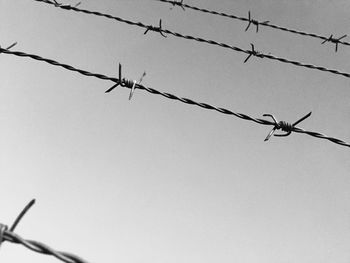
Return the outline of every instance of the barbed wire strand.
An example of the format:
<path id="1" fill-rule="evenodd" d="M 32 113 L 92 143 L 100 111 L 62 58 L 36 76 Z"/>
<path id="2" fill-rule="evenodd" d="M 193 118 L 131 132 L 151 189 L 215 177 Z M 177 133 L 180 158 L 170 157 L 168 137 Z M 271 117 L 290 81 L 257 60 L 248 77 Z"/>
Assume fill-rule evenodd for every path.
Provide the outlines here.
<path id="1" fill-rule="evenodd" d="M 14 233 L 7 230 L 5 230 L 4 235 L 4 241 L 8 241 L 14 243 L 21 244 L 27 248 L 35 252 L 47 255 L 51 255 L 62 261 L 66 263 L 87 263 L 89 262 L 73 254 L 66 252 L 58 251 L 41 242 L 36 241 L 32 240 L 27 240 Z"/>
<path id="2" fill-rule="evenodd" d="M 344 72 L 334 69 L 329 69 L 325 67 L 301 62 L 288 59 L 282 57 L 278 57 L 270 54 L 265 54 L 261 52 L 254 50 L 247 50 L 227 44 L 215 41 L 189 35 L 184 35 L 177 32 L 171 31 L 167 29 L 162 28 L 161 26 L 157 27 L 152 25 L 147 25 L 140 22 L 136 22 L 128 20 L 118 17 L 96 11 L 92 11 L 75 7 L 68 5 L 64 5 L 55 3 L 48 0 L 34 0 L 34 1 L 46 3 L 65 10 L 70 10 L 87 14 L 94 15 L 111 19 L 127 24 L 144 28 L 148 31 L 153 31 L 161 33 L 164 37 L 163 33 L 172 35 L 176 37 L 208 44 L 213 45 L 243 53 L 248 54 L 249 57 L 254 56 L 261 58 L 266 58 L 284 63 L 291 64 L 297 66 L 330 73 L 350 78 L 350 73 Z"/>
<path id="3" fill-rule="evenodd" d="M 86 76 L 89 76 L 104 80 L 108 80 L 113 82 L 119 85 L 123 83 L 125 85 L 120 85 L 129 89 L 133 88 L 144 90 L 152 94 L 160 95 L 167 98 L 172 100 L 176 100 L 186 104 L 194 105 L 205 109 L 212 110 L 228 115 L 232 115 L 241 119 L 254 122 L 263 125 L 270 125 L 274 126 L 277 130 L 281 129 L 288 132 L 290 131 L 298 133 L 303 133 L 320 139 L 324 139 L 343 146 L 350 147 L 350 144 L 338 139 L 331 137 L 325 135 L 317 132 L 309 131 L 304 130 L 293 125 L 286 125 L 279 123 L 274 122 L 263 119 L 258 118 L 254 118 L 242 113 L 234 112 L 230 110 L 224 108 L 213 106 L 209 104 L 201 102 L 197 102 L 191 99 L 181 97 L 168 93 L 164 92 L 138 84 L 130 80 L 121 79 L 107 76 L 102 74 L 97 73 L 93 73 L 88 71 L 76 68 L 70 65 L 64 64 L 51 59 L 44 58 L 40 56 L 26 53 L 18 51 L 7 50 L 0 47 L 0 53 L 13 55 L 21 57 L 28 57 L 32 59 L 45 62 L 52 65 L 62 67 L 70 71 L 74 71 Z M 284 128 L 287 126 L 289 128 Z"/>
<path id="4" fill-rule="evenodd" d="M 58 259 L 66 263 L 87 263 L 89 262 L 73 254 L 65 252 L 58 251 L 53 249 L 45 244 L 44 243 L 32 240 L 28 240 L 24 239 L 17 234 L 13 232 L 15 228 L 19 222 L 28 210 L 32 207 L 35 202 L 35 198 L 28 203 L 28 204 L 22 211 L 15 221 L 9 230 L 6 225 L 0 224 L 0 244 L 5 241 L 17 244 L 21 244 L 25 247 L 35 252 L 56 257 Z"/>
<path id="5" fill-rule="evenodd" d="M 320 39 L 324 41 L 320 44 L 327 42 L 332 42 L 336 44 L 336 52 L 338 48 L 338 44 L 347 45 L 345 46 L 350 46 L 349 42 L 344 41 L 340 40 L 346 37 L 346 35 L 339 38 L 334 38 L 332 34 L 330 37 L 327 37 L 313 33 L 292 29 L 285 27 L 269 23 L 271 21 L 265 21 L 261 22 L 257 20 L 251 18 L 249 10 L 248 18 L 225 13 L 206 9 L 186 4 L 181 1 L 159 0 L 155 1 L 161 2 L 168 3 L 174 6 L 181 6 L 185 11 L 185 8 L 191 9 L 197 11 L 211 14 L 243 21 L 249 23 L 246 29 L 247 30 L 252 23 L 257 27 L 257 33 L 258 31 L 259 25 L 295 34 Z"/>

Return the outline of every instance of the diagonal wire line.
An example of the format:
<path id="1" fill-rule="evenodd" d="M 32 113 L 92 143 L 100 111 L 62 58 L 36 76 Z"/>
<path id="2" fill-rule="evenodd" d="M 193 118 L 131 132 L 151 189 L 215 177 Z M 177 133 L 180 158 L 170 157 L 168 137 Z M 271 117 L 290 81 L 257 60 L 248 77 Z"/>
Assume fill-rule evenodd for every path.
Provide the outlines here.
<path id="1" fill-rule="evenodd" d="M 147 25 L 140 22 L 136 22 L 128 20 L 112 15 L 90 10 L 82 9 L 68 5 L 60 5 L 56 3 L 52 2 L 48 0 L 34 0 L 34 1 L 46 3 L 65 10 L 71 10 L 77 12 L 99 16 L 114 20 L 131 25 L 141 27 L 146 29 L 145 33 L 149 30 L 172 35 L 181 38 L 209 44 L 247 54 L 250 56 L 255 56 L 261 58 L 266 58 L 277 61 L 311 69 L 335 74 L 350 78 L 350 73 L 344 72 L 334 69 L 329 69 L 325 67 L 301 62 L 292 60 L 285 58 L 262 53 L 254 50 L 247 50 L 227 44 L 215 41 L 189 35 L 184 35 L 177 32 L 172 31 L 165 29 L 160 26 L 156 27 L 152 25 Z"/>
<path id="2" fill-rule="evenodd" d="M 276 123 L 263 119 L 258 118 L 254 118 L 242 113 L 234 112 L 230 110 L 224 108 L 218 107 L 205 103 L 201 102 L 197 102 L 191 99 L 181 97 L 168 93 L 144 86 L 140 84 L 136 84 L 135 88 L 139 89 L 144 90 L 152 94 L 160 95 L 167 98 L 172 100 L 176 100 L 186 104 L 193 105 L 200 107 L 205 109 L 212 110 L 225 114 L 234 116 L 241 119 L 254 122 L 263 125 L 271 125 L 276 127 Z M 88 71 L 76 68 L 70 65 L 64 64 L 51 59 L 44 58 L 40 56 L 17 51 L 11 51 L 0 47 L 0 53 L 13 55 L 21 57 L 28 57 L 32 59 L 45 62 L 52 65 L 62 67 L 70 71 L 74 71 L 86 76 L 89 76 L 104 80 L 108 80 L 118 84 L 119 84 L 123 81 L 115 77 L 111 77 L 101 74 L 97 73 L 93 73 Z M 329 141 L 343 146 L 350 147 L 350 144 L 346 142 L 336 138 L 327 136 L 318 132 L 308 131 L 293 126 L 290 130 L 291 131 L 299 133 L 303 133 L 320 139 L 324 139 Z M 132 89 L 132 84 L 131 86 L 123 86 Z M 132 83 L 131 81 L 128 82 Z"/>
<path id="3" fill-rule="evenodd" d="M 4 240 L 14 243 L 19 244 L 21 244 L 27 248 L 38 253 L 44 254 L 47 255 L 51 255 L 62 261 L 66 263 L 88 263 L 88 262 L 81 258 L 73 254 L 67 252 L 63 252 L 55 250 L 48 246 L 43 243 L 37 241 L 24 239 L 18 235 L 10 231 L 6 230 L 4 232 Z"/>
<path id="4" fill-rule="evenodd" d="M 17 244 L 21 244 L 27 248 L 35 252 L 47 255 L 51 255 L 62 261 L 66 263 L 89 263 L 76 255 L 70 253 L 57 251 L 51 248 L 43 243 L 36 241 L 30 240 L 26 240 L 14 233 L 14 230 L 23 217 L 34 204 L 36 199 L 32 199 L 17 217 L 15 221 L 10 228 L 6 225 L 0 223 L 0 247 L 3 241 L 8 241 Z"/>
<path id="5" fill-rule="evenodd" d="M 332 41 L 332 38 L 323 36 L 314 33 L 310 33 L 303 31 L 292 29 L 285 27 L 273 24 L 272 24 L 268 21 L 260 22 L 256 20 L 252 20 L 248 18 L 225 13 L 198 7 L 189 5 L 184 3 L 181 1 L 179 2 L 167 0 L 155 0 L 157 1 L 171 4 L 175 6 L 176 5 L 186 8 L 201 12 L 225 17 L 234 19 L 251 23 L 254 23 L 255 25 L 259 25 L 276 29 L 304 36 L 307 36 L 320 39 L 326 41 Z M 333 39 L 333 42 L 345 45 L 350 46 L 349 42 Z"/>

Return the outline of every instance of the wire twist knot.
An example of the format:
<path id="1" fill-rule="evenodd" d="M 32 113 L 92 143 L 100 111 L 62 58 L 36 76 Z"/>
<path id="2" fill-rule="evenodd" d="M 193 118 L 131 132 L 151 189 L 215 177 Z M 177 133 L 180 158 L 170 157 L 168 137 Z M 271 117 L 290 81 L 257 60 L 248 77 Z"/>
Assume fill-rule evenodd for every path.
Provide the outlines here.
<path id="1" fill-rule="evenodd" d="M 312 112 L 309 112 L 309 113 L 297 121 L 292 124 L 289 123 L 285 121 L 280 121 L 278 122 L 274 116 L 270 114 L 265 114 L 262 116 L 267 116 L 272 118 L 274 123 L 274 127 L 273 128 L 267 136 L 264 141 L 268 141 L 273 134 L 275 135 L 273 136 L 285 137 L 290 135 L 292 131 L 294 131 L 296 125 L 298 124 L 310 116 Z M 280 130 L 279 129 L 287 133 L 281 134 L 274 134 L 276 130 Z"/>
<path id="2" fill-rule="evenodd" d="M 21 212 L 17 217 L 12 225 L 8 230 L 8 226 L 0 223 L 0 247 L 5 239 L 5 232 L 7 231 L 13 232 L 17 226 L 20 221 L 30 208 L 34 205 L 35 201 L 35 199 L 32 199 Z"/>
<path id="3" fill-rule="evenodd" d="M 178 1 L 174 0 L 172 0 L 174 1 L 170 3 L 175 7 L 176 6 L 180 6 L 183 10 L 184 12 L 185 10 L 185 9 L 183 5 L 183 0 Z M 169 8 L 172 9 L 174 8 Z"/>
<path id="4" fill-rule="evenodd" d="M 68 9 L 68 10 L 73 8 L 71 5 L 68 5 L 60 3 L 55 0 L 53 0 L 53 3 L 52 3 L 55 7 L 59 7 L 64 9 Z M 79 3 L 75 4 L 74 8 L 75 8 L 79 6 L 81 3 L 82 2 L 77 2 Z"/>
<path id="5" fill-rule="evenodd" d="M 121 69 L 121 65 L 119 62 L 119 79 L 115 80 L 116 84 L 115 83 L 112 87 L 105 91 L 105 93 L 109 93 L 110 92 L 115 88 L 120 85 L 122 87 L 126 87 L 130 89 L 129 99 L 130 101 L 132 97 L 137 85 L 140 85 L 141 82 L 146 73 L 144 72 L 138 83 L 134 80 L 127 79 L 122 77 Z"/>
<path id="6" fill-rule="evenodd" d="M 279 127 L 277 128 L 288 133 L 292 132 L 294 127 L 293 124 L 289 123 L 285 121 L 279 121 L 278 124 Z"/>
<path id="7" fill-rule="evenodd" d="M 112 87 L 105 91 L 105 93 L 108 93 L 112 91 L 112 90 L 120 85 L 120 86 L 125 87 L 132 88 L 133 84 L 133 81 L 130 80 L 122 77 L 122 67 L 120 63 L 119 64 L 119 77 L 115 82 L 117 83 L 112 86 Z"/>
<path id="8" fill-rule="evenodd" d="M 247 22 L 248 20 L 248 25 L 245 30 L 246 32 L 249 29 L 252 24 L 256 26 L 256 33 L 258 33 L 259 29 L 259 24 L 265 25 L 269 23 L 271 21 L 258 22 L 260 21 L 251 18 L 251 13 L 249 10 L 248 15 L 248 17 Z"/>
<path id="9" fill-rule="evenodd" d="M 17 42 L 15 42 L 6 48 L 5 49 L 8 50 L 9 50 L 16 45 L 17 45 Z M 1 47 L 0 45 L 0 53 L 2 53 L 4 49 Z"/>
<path id="10" fill-rule="evenodd" d="M 346 35 L 341 36 L 343 37 L 335 38 L 334 39 L 333 34 L 331 34 L 329 38 L 324 40 L 321 44 L 325 44 L 326 42 L 330 42 L 335 43 L 335 52 L 337 52 L 338 48 L 338 44 L 341 43 L 340 40 L 348 36 Z"/>
<path id="11" fill-rule="evenodd" d="M 249 54 L 245 60 L 244 61 L 245 64 L 251 57 L 252 56 L 254 56 L 262 58 L 264 57 L 262 53 L 256 50 L 255 49 L 254 44 L 251 43 L 251 50 L 248 50 L 245 52 Z"/>
<path id="12" fill-rule="evenodd" d="M 147 28 L 145 32 L 143 33 L 146 34 L 147 34 L 149 30 L 150 31 L 159 32 L 162 36 L 166 38 L 167 37 L 163 32 L 162 25 L 162 21 L 160 18 L 159 25 L 158 27 L 151 25 L 147 26 Z"/>

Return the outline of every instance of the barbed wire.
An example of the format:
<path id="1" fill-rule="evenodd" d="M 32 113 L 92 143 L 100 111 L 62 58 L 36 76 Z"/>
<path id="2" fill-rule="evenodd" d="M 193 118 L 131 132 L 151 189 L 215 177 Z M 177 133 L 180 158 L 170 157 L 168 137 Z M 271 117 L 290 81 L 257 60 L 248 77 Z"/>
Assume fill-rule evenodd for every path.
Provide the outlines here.
<path id="1" fill-rule="evenodd" d="M 333 34 L 327 37 L 313 33 L 292 29 L 285 27 L 269 23 L 271 21 L 265 21 L 261 22 L 257 20 L 252 19 L 250 10 L 248 13 L 248 18 L 216 11 L 189 5 L 184 3 L 183 4 L 183 0 L 179 1 L 161 0 L 154 0 L 160 2 L 168 3 L 174 6 L 180 6 L 184 10 L 186 8 L 201 12 L 225 17 L 230 18 L 237 20 L 248 22 L 248 24 L 245 30 L 246 32 L 252 24 L 256 26 L 256 33 L 259 29 L 259 25 L 295 34 L 319 39 L 323 40 L 322 44 L 329 42 L 335 43 L 335 51 L 337 52 L 338 48 L 338 44 L 347 45 L 345 46 L 350 46 L 350 42 L 342 41 L 347 35 L 343 35 L 342 37 L 336 38 L 333 37 Z"/>
<path id="2" fill-rule="evenodd" d="M 51 59 L 44 58 L 40 56 L 17 51 L 13 51 L 8 49 L 4 49 L 0 47 L 0 53 L 14 55 L 20 57 L 28 57 L 32 59 L 45 62 L 52 65 L 62 67 L 70 71 L 78 72 L 83 75 L 93 77 L 104 80 L 108 80 L 113 82 L 116 84 L 105 92 L 110 92 L 112 88 L 114 88 L 119 85 L 131 89 L 131 90 L 138 89 L 144 90 L 152 94 L 160 95 L 166 98 L 179 101 L 183 103 L 200 107 L 205 109 L 212 110 L 225 114 L 234 116 L 241 119 L 254 122 L 263 125 L 269 125 L 274 126 L 273 130 L 269 133 L 270 137 L 275 131 L 279 129 L 288 133 L 287 136 L 292 132 L 301 133 L 309 135 L 320 139 L 324 139 L 343 146 L 350 147 L 350 144 L 336 138 L 327 136 L 318 132 L 308 131 L 302 129 L 294 126 L 304 119 L 311 115 L 311 113 L 301 119 L 293 124 L 290 124 L 284 121 L 277 122 L 274 116 L 269 114 L 264 116 L 269 116 L 273 118 L 273 121 L 258 118 L 254 118 L 242 113 L 234 112 L 224 108 L 214 106 L 207 103 L 197 102 L 191 99 L 181 97 L 154 89 L 145 86 L 128 79 L 122 78 L 120 69 L 119 74 L 119 78 L 111 77 L 102 74 L 90 72 L 88 71 L 76 68 L 70 65 L 61 63 Z M 265 139 L 268 140 L 269 136 Z M 275 136 L 279 136 L 277 133 Z"/>
<path id="3" fill-rule="evenodd" d="M 12 242 L 10 243 L 20 244 L 33 251 L 42 254 L 49 255 L 53 256 L 62 261 L 66 263 L 87 263 L 89 262 L 71 253 L 58 251 L 52 248 L 41 242 L 36 241 L 32 240 L 27 240 L 18 235 L 13 232 L 15 228 L 19 222 L 25 214 L 35 203 L 35 199 L 32 199 L 22 211 L 13 224 L 10 229 L 4 224 L 0 224 L 0 245 L 5 241 Z"/>
<path id="4" fill-rule="evenodd" d="M 161 27 L 161 19 L 159 26 L 147 25 L 140 22 L 136 22 L 128 20 L 118 17 L 96 11 L 92 11 L 75 7 L 68 5 L 59 4 L 56 2 L 52 2 L 48 0 L 34 0 L 34 1 L 46 3 L 65 10 L 70 10 L 87 14 L 94 15 L 111 19 L 130 25 L 141 27 L 146 29 L 145 34 L 149 31 L 153 31 L 161 33 L 162 36 L 165 36 L 164 33 L 172 35 L 176 37 L 208 44 L 218 46 L 223 48 L 230 49 L 235 51 L 244 53 L 248 55 L 248 57 L 245 61 L 252 56 L 262 58 L 266 58 L 284 63 L 291 64 L 297 66 L 330 73 L 350 78 L 350 73 L 344 72 L 334 69 L 329 69 L 325 67 L 301 62 L 288 59 L 287 58 L 279 57 L 269 54 L 265 54 L 252 49 L 247 50 L 234 46 L 220 42 L 215 41 L 189 35 L 184 35 Z"/>

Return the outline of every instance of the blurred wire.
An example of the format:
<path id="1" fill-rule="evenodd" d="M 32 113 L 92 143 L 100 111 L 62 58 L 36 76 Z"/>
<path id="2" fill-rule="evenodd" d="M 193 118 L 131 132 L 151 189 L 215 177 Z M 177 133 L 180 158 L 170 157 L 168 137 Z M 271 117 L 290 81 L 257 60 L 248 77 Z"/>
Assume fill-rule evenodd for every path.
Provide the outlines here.
<path id="1" fill-rule="evenodd" d="M 298 66 L 321 71 L 328 72 L 350 78 L 350 73 L 344 72 L 337 70 L 333 69 L 329 69 L 325 67 L 319 66 L 314 65 L 291 60 L 281 57 L 274 56 L 270 54 L 266 54 L 252 50 L 245 50 L 241 48 L 218 42 L 213 40 L 209 40 L 198 37 L 191 36 L 189 35 L 185 35 L 165 29 L 161 27 L 161 20 L 159 27 L 151 25 L 146 25 L 140 22 L 135 22 L 111 15 L 79 8 L 68 5 L 63 5 L 52 2 L 48 0 L 34 0 L 34 1 L 46 3 L 65 10 L 71 10 L 76 12 L 80 12 L 93 15 L 104 17 L 118 21 L 124 23 L 144 28 L 146 29 L 145 34 L 149 31 L 153 31 L 158 32 L 164 37 L 164 33 L 172 35 L 181 38 L 209 44 L 233 50 L 238 52 L 242 52 L 248 54 L 250 58 L 250 56 L 254 56 L 262 58 L 266 58 L 284 63 L 292 64 Z"/>
<path id="2" fill-rule="evenodd" d="M 227 109 L 218 107 L 205 103 L 197 102 L 191 99 L 179 97 L 175 95 L 164 92 L 159 91 L 142 85 L 131 80 L 109 77 L 105 75 L 82 70 L 66 64 L 60 63 L 54 60 L 41 57 L 37 55 L 16 51 L 7 50 L 0 47 L 0 53 L 13 55 L 21 57 L 28 57 L 39 61 L 43 61 L 52 65 L 59 66 L 71 71 L 77 72 L 81 74 L 86 76 L 90 76 L 101 79 L 105 80 L 109 80 L 121 86 L 131 89 L 139 89 L 144 90 L 150 93 L 160 95 L 169 99 L 176 100 L 180 101 L 186 104 L 195 105 L 205 109 L 214 110 L 224 114 L 232 115 L 242 119 L 252 121 L 259 124 L 264 125 L 271 125 L 275 127 L 274 131 L 280 129 L 287 132 L 287 133 L 291 132 L 304 133 L 317 138 L 324 139 L 328 140 L 332 142 L 343 146 L 350 147 L 350 144 L 338 139 L 331 137 L 327 136 L 317 132 L 307 131 L 302 129 L 283 121 L 278 123 L 274 120 L 275 121 L 268 121 L 264 119 L 254 118 L 242 113 L 238 113 Z M 295 124 L 301 121 L 301 120 L 295 123 Z M 111 87 L 114 88 L 115 86 Z"/>
<path id="3" fill-rule="evenodd" d="M 21 237 L 13 232 L 19 222 L 30 208 L 34 205 L 36 199 L 32 199 L 22 211 L 16 219 L 9 230 L 6 225 L 0 224 L 0 246 L 3 241 L 7 241 L 18 244 L 21 244 L 27 248 L 38 253 L 47 255 L 51 255 L 62 261 L 66 263 L 88 263 L 88 262 L 77 256 L 70 253 L 57 251 L 42 243 L 37 241 L 30 240 L 26 240 Z"/>
<path id="4" fill-rule="evenodd" d="M 55 250 L 48 246 L 43 243 L 37 241 L 31 240 L 27 240 L 12 232 L 7 230 L 5 230 L 4 235 L 4 241 L 7 241 L 18 244 L 21 244 L 27 248 L 35 252 L 47 255 L 51 255 L 62 261 L 66 263 L 88 263 L 88 262 L 75 255 L 71 254 L 72 253 L 63 252 Z"/>
<path id="5" fill-rule="evenodd" d="M 256 27 L 256 31 L 258 33 L 259 25 L 276 29 L 299 35 L 306 36 L 323 40 L 322 45 L 326 42 L 332 42 L 336 44 L 335 52 L 337 52 L 338 48 L 338 44 L 350 46 L 350 43 L 345 41 L 341 41 L 341 39 L 345 38 L 347 35 L 338 38 L 334 38 L 333 35 L 327 37 L 313 33 L 309 33 L 304 31 L 297 30 L 284 27 L 277 25 L 271 24 L 270 21 L 265 21 L 261 22 L 257 20 L 251 18 L 251 14 L 249 10 L 248 14 L 248 18 L 244 17 L 240 17 L 235 15 L 206 9 L 193 6 L 183 3 L 183 0 L 178 2 L 174 0 L 173 1 L 167 0 L 155 0 L 161 2 L 168 3 L 174 6 L 179 6 L 185 10 L 185 8 L 195 10 L 201 12 L 230 18 L 242 21 L 248 22 L 248 25 L 245 31 L 247 31 L 251 24 L 254 24 Z"/>

